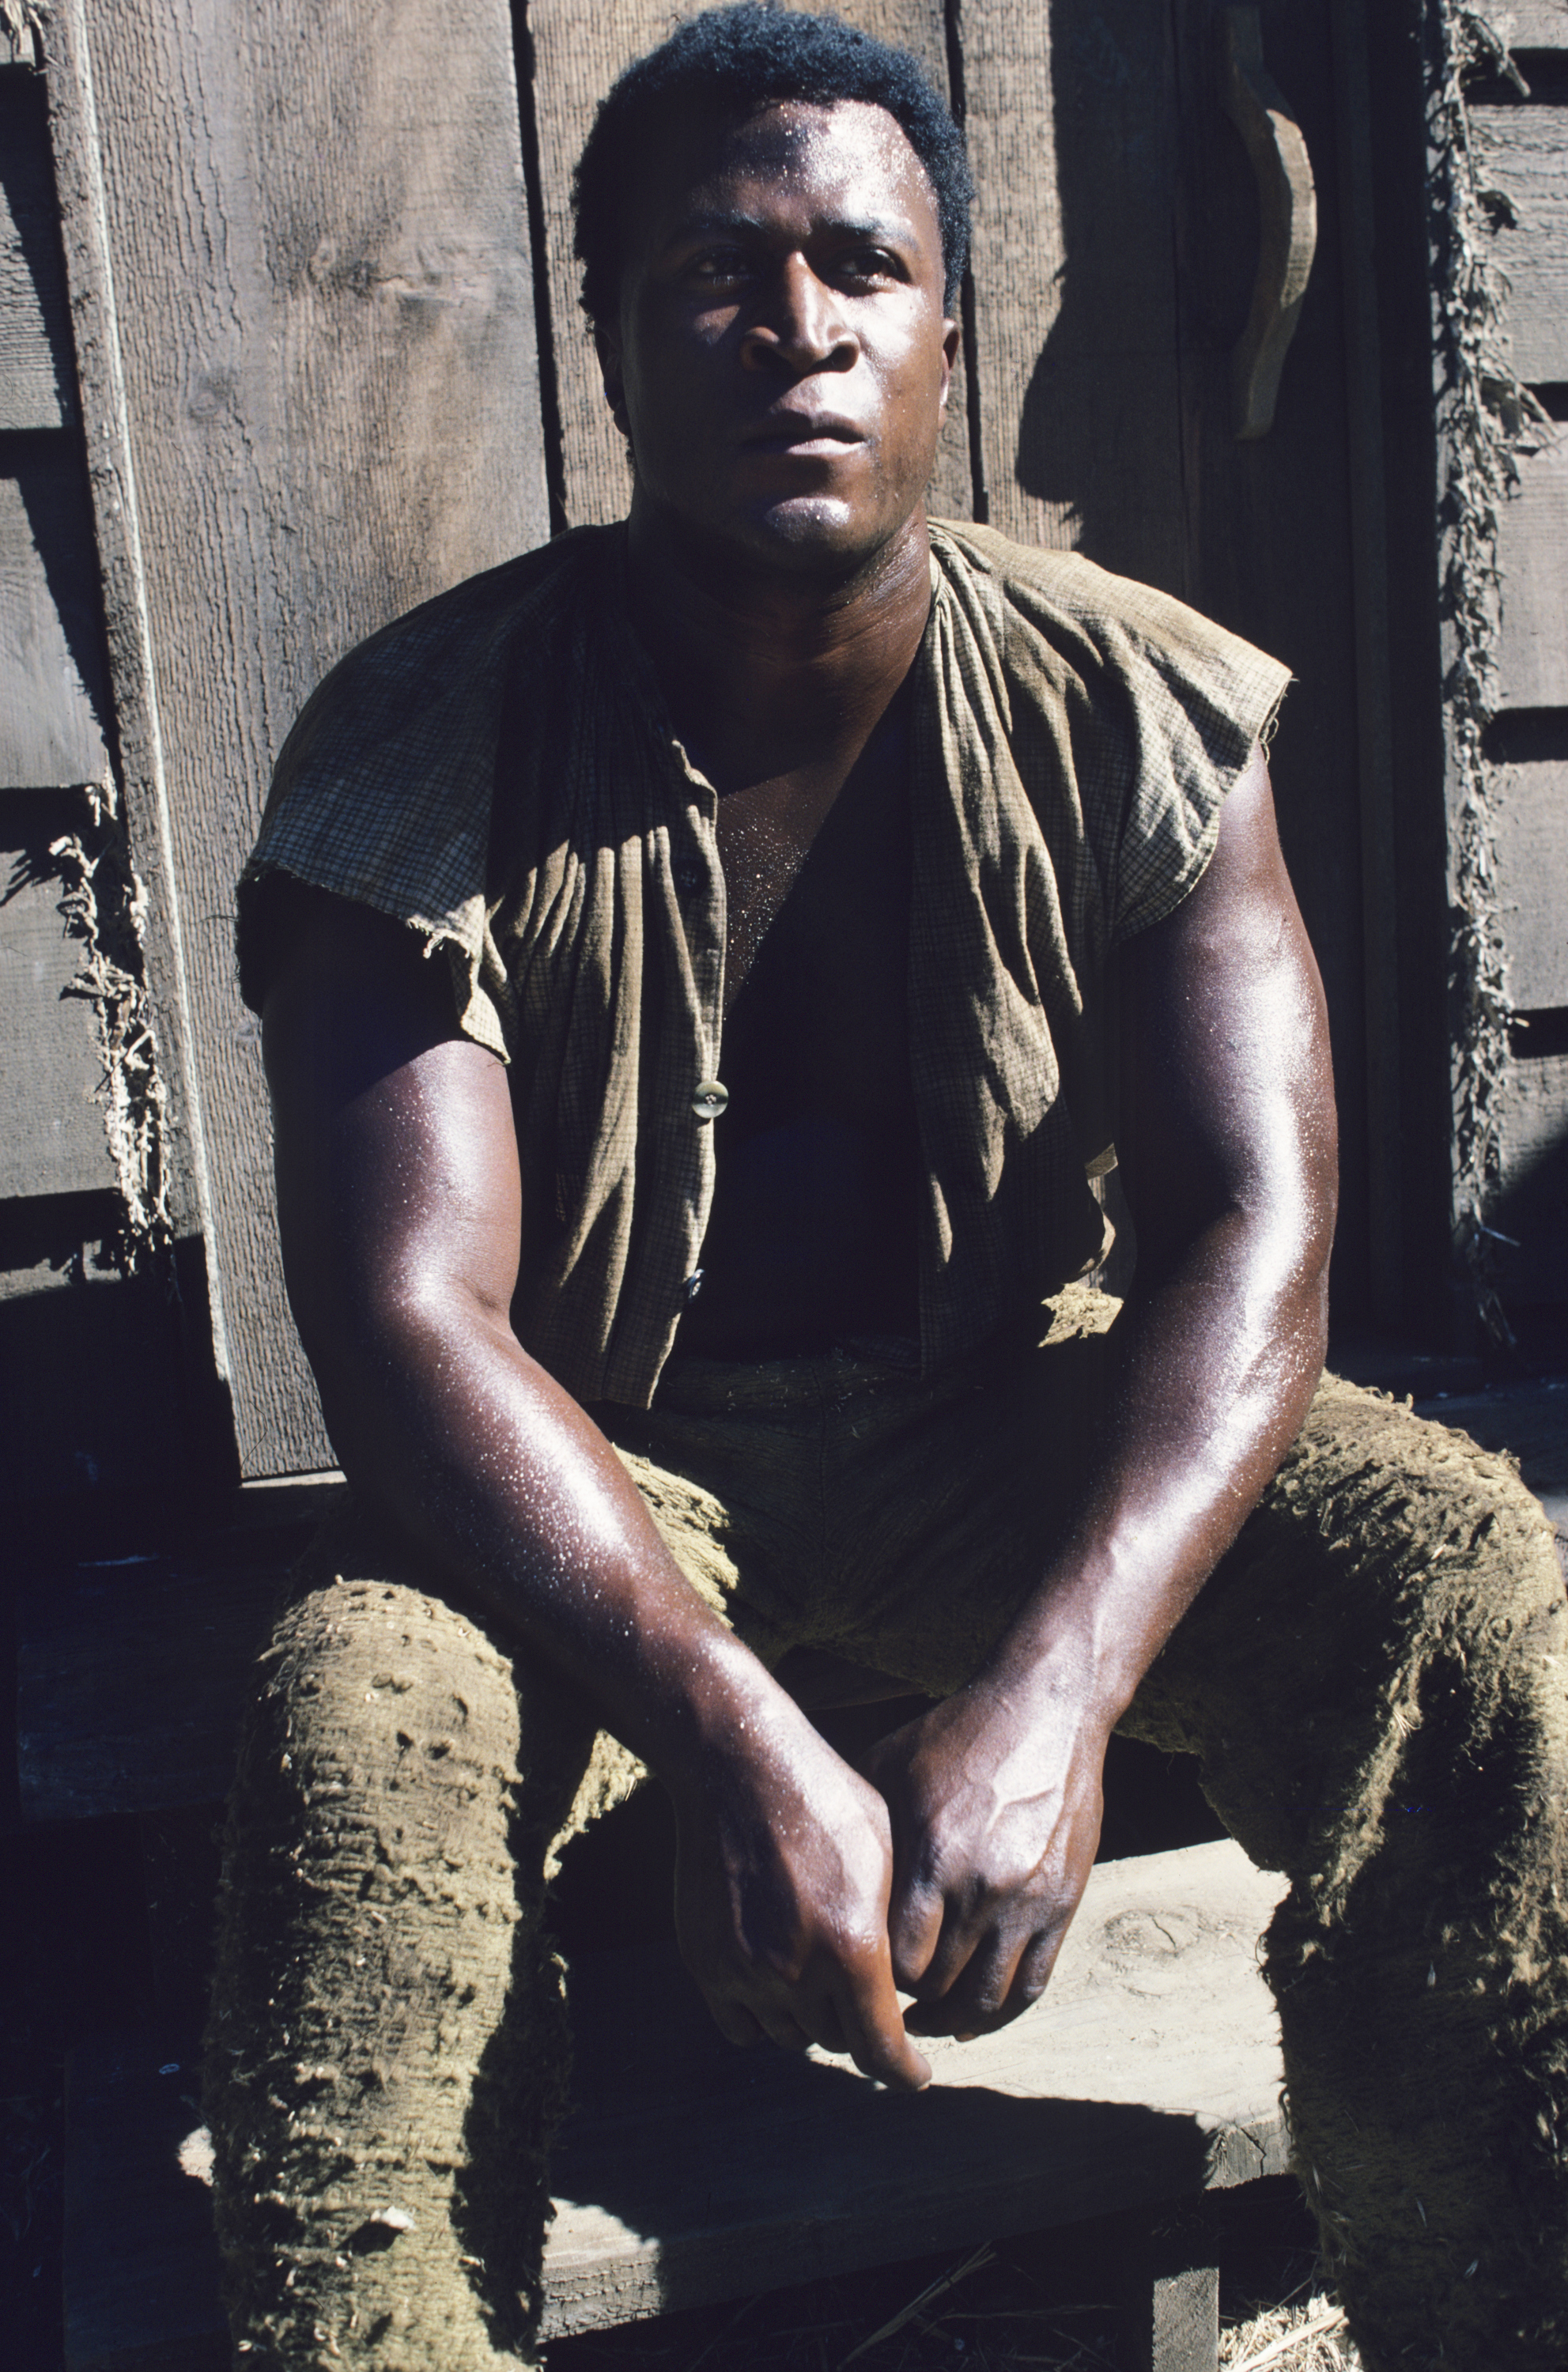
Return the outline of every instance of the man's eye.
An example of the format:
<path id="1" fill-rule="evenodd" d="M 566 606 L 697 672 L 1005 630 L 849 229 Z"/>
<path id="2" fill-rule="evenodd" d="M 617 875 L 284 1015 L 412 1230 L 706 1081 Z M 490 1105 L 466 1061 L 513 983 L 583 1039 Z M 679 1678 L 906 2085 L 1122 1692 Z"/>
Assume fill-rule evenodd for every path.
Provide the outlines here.
<path id="1" fill-rule="evenodd" d="M 839 260 L 839 270 L 846 277 L 861 280 L 896 276 L 896 267 L 893 259 L 887 250 L 875 247 L 847 250 Z"/>
<path id="2" fill-rule="evenodd" d="M 703 284 L 726 283 L 746 276 L 746 260 L 738 250 L 709 250 L 693 257 L 687 267 L 690 276 Z"/>

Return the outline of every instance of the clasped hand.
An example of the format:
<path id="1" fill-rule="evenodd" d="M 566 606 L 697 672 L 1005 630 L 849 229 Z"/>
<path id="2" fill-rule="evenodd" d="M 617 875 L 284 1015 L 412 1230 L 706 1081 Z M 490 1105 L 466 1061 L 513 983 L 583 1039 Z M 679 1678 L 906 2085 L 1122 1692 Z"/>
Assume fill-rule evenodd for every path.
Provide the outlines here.
<path id="1" fill-rule="evenodd" d="M 760 2040 L 849 2054 L 867 2076 L 917 2088 L 930 2075 L 911 2034 L 970 2037 L 1007 2023 L 1042 1991 L 1094 1862 L 1102 1812 L 1103 1733 L 1059 1710 L 1051 1719 L 997 1692 L 963 1690 L 879 1742 L 856 1773 L 801 1717 L 770 1730 L 767 1745 L 730 1758 L 680 1809 L 676 1914 L 683 1955 L 724 2034 L 739 2044 Z M 899 1992 L 915 1996 L 905 2013 Z"/>

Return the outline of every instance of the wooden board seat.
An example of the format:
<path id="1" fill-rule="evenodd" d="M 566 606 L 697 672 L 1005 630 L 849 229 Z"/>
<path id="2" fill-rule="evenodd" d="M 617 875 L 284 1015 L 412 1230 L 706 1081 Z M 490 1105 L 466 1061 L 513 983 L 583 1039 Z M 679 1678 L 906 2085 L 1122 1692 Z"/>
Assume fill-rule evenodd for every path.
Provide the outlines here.
<path id="1" fill-rule="evenodd" d="M 1232 2185 L 1286 2169 L 1277 2027 L 1255 1949 L 1283 1884 L 1225 1842 L 1097 1866 L 1051 1990 L 1012 2028 L 970 2045 L 933 2045 L 934 2087 L 918 2097 L 885 2093 L 839 2061 L 733 2051 L 719 2039 L 672 1953 L 642 1951 L 592 1955 L 572 1975 L 578 2097 L 557 2158 L 557 2212 L 547 2251 L 547 2336 L 557 2336 Z M 199 2121 L 192 2054 L 174 2038 L 91 2044 L 73 2056 L 68 2098 L 66 2279 L 68 2372 L 204 2372 L 226 2362 L 204 2192 L 180 2157 Z"/>

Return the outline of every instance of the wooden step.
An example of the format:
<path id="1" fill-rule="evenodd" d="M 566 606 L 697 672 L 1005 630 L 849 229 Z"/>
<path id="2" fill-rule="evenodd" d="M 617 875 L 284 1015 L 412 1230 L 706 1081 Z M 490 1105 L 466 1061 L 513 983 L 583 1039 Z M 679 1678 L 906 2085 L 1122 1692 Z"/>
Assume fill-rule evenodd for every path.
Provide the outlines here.
<path id="1" fill-rule="evenodd" d="M 840 2061 L 725 2046 L 671 1952 L 595 1954 L 574 1969 L 571 1985 L 578 2096 L 557 2157 L 557 2210 L 546 2253 L 546 2335 L 553 2337 L 1223 2188 L 1286 2169 L 1277 2022 L 1257 1968 L 1256 1944 L 1283 1887 L 1226 1842 L 1097 1866 L 1048 1994 L 1013 2027 L 970 2044 L 929 2044 L 935 2080 L 920 2097 L 883 2092 Z M 193 2174 L 198 2088 L 188 2050 L 157 2037 L 91 2045 L 73 2056 L 68 2096 L 66 2279 L 68 2372 L 217 2372 L 226 2360 L 204 2190 Z"/>

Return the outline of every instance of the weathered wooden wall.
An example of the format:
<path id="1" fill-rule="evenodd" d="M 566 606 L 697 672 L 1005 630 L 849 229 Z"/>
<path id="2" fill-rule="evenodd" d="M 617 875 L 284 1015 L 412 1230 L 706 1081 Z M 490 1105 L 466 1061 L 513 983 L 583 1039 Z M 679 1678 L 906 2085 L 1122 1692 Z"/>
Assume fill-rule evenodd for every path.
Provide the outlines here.
<path id="1" fill-rule="evenodd" d="M 656 0 L 459 0 L 439 29 L 409 0 L 168 0 L 130 11 L 102 0 L 57 0 L 46 37 L 52 166 L 37 76 L 0 69 L 0 803 L 121 773 L 146 901 L 145 953 L 170 1100 L 176 1231 L 205 1250 L 215 1350 L 247 1473 L 308 1471 L 331 1457 L 282 1296 L 257 1034 L 232 978 L 233 890 L 279 743 L 311 685 L 354 641 L 439 587 L 539 541 L 555 526 L 619 516 L 629 483 L 579 308 L 570 248 L 568 177 L 599 94 L 686 9 Z M 1089 554 L 1183 596 L 1285 657 L 1297 679 L 1273 756 L 1283 839 L 1329 993 L 1344 1141 L 1340 1305 L 1397 1322 L 1434 1293 L 1434 1263 L 1407 1246 L 1410 1004 L 1388 918 L 1410 896 L 1391 817 L 1390 634 L 1377 296 L 1366 237 L 1380 145 L 1356 0 L 1262 0 L 1263 52 L 1304 132 L 1318 181 L 1320 248 L 1270 435 L 1237 444 L 1227 379 L 1257 259 L 1258 200 L 1242 146 L 1218 104 L 1218 6 L 1191 0 L 1155 14 L 1132 0 L 845 0 L 849 17 L 914 50 L 965 117 L 980 192 L 964 352 L 932 491 L 933 508 Z M 1514 997 L 1535 1029 L 1510 1076 L 1510 1189 L 1529 1223 L 1511 1285 L 1537 1296 L 1568 1291 L 1540 1245 L 1539 1180 L 1553 1174 L 1565 936 L 1555 924 L 1568 778 L 1567 481 L 1559 449 L 1539 454 L 1504 523 L 1498 847 Z M 1562 410 L 1568 196 L 1551 45 L 1568 54 L 1568 6 L 1537 0 L 1515 22 L 1549 70 L 1531 100 L 1488 100 L 1479 134 L 1516 212 L 1498 231 L 1517 366 Z M 30 1086 L 68 1116 L 13 1151 L 0 1196 L 54 1193 L 98 1161 L 92 1033 L 52 939 L 12 1019 L 53 894 L 32 873 L 0 915 L 0 1027 L 28 1036 Z M 15 806 L 8 848 L 34 848 L 36 823 Z"/>
<path id="2" fill-rule="evenodd" d="M 94 1487 L 165 1484 L 170 1469 L 166 1413 L 176 1372 L 169 1312 L 157 1289 L 123 1278 L 104 1248 L 114 1237 L 119 1204 L 100 1099 L 102 1071 L 93 1010 L 77 985 L 84 950 L 61 909 L 69 885 L 58 844 L 92 830 L 87 786 L 106 780 L 112 727 L 99 586 L 43 81 L 0 41 L 0 1502 Z"/>
<path id="3" fill-rule="evenodd" d="M 98 488 L 99 534 L 123 562 L 110 593 L 110 643 L 134 691 L 120 715 L 135 850 L 156 875 L 167 937 L 156 965 L 197 1218 L 208 1247 L 215 1338 L 246 1472 L 267 1473 L 331 1464 L 312 1386 L 286 1314 L 272 1212 L 270 1134 L 256 1028 L 238 998 L 232 956 L 234 891 L 282 738 L 314 683 L 354 642 L 437 589 L 542 539 L 547 528 L 528 237 L 509 17 L 502 0 L 467 0 L 444 13 L 437 44 L 427 12 L 410 6 L 238 6 L 194 0 L 142 11 L 64 0 L 52 24 L 52 92 L 59 137 L 78 172 L 65 220 L 75 295 L 102 332 L 82 366 L 87 420 L 121 448 Z"/>
<path id="4" fill-rule="evenodd" d="M 1513 10 L 1513 41 L 1529 91 L 1492 90 L 1473 112 L 1478 155 L 1489 183 L 1507 198 L 1493 236 L 1494 259 L 1506 278 L 1505 340 L 1510 362 L 1551 418 L 1519 465 L 1518 485 L 1501 516 L 1498 550 L 1501 614 L 1494 722 L 1490 731 L 1497 888 L 1509 1000 L 1516 1015 L 1502 1090 L 1502 1190 L 1493 1224 L 1516 1242 L 1493 1247 L 1504 1303 L 1516 1312 L 1568 1300 L 1568 5 L 1539 0 Z"/>

